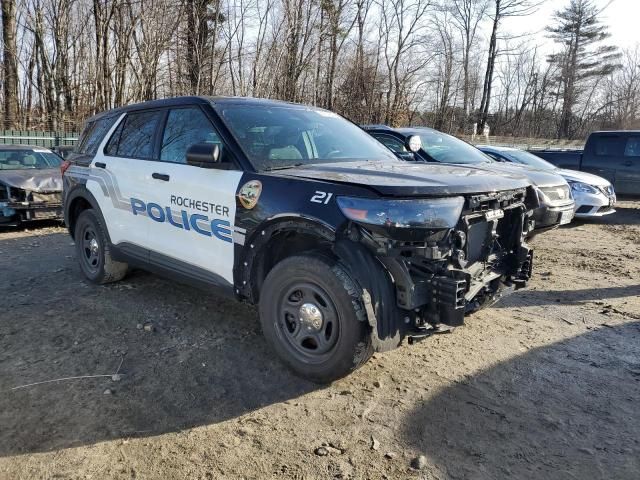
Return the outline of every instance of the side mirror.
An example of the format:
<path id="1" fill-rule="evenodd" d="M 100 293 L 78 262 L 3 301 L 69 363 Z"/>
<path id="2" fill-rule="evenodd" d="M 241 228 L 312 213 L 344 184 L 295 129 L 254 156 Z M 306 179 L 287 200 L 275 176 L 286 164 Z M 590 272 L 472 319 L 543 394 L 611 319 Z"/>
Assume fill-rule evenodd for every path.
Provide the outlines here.
<path id="1" fill-rule="evenodd" d="M 187 149 L 186 156 L 187 164 L 203 168 L 215 168 L 220 166 L 220 148 L 218 144 L 206 143 L 193 144 Z"/>
<path id="2" fill-rule="evenodd" d="M 406 147 L 409 151 L 414 153 L 419 151 L 422 147 L 422 144 L 420 136 L 416 135 L 412 135 L 407 138 L 406 145 Z"/>

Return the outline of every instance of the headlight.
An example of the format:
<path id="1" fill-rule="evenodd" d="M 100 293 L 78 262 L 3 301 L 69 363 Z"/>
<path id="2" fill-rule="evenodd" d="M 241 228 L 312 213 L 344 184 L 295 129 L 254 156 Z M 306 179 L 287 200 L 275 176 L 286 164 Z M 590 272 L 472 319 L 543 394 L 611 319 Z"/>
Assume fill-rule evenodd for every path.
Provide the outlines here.
<path id="1" fill-rule="evenodd" d="M 385 227 L 406 228 L 454 228 L 458 221 L 464 204 L 464 197 L 454 197 L 412 200 L 373 199 L 348 197 L 338 197 L 337 202 L 340 209 L 347 218 L 360 223 Z"/>
<path id="2" fill-rule="evenodd" d="M 579 182 L 570 182 L 570 185 L 573 192 L 581 193 L 596 194 L 598 193 L 598 190 L 592 186 L 588 184 Z"/>

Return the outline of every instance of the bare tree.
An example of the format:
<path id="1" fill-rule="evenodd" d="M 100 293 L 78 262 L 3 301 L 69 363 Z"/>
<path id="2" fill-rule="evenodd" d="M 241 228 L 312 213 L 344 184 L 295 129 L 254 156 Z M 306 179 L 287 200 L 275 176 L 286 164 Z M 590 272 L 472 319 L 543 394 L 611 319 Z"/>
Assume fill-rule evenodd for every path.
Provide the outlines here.
<path id="1" fill-rule="evenodd" d="M 1 6 L 2 18 L 3 60 L 3 74 L 4 86 L 3 90 L 4 98 L 4 128 L 8 129 L 17 127 L 18 115 L 18 85 L 19 81 L 18 74 L 17 48 L 16 39 L 16 17 L 17 13 L 15 0 L 2 0 L 2 8 Z"/>

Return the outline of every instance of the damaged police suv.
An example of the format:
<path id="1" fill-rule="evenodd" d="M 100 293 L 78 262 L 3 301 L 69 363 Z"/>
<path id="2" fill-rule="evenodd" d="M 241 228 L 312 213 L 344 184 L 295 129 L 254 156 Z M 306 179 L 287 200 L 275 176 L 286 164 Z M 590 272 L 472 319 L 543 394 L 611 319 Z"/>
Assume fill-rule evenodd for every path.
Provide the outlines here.
<path id="1" fill-rule="evenodd" d="M 65 221 L 74 239 L 82 273 L 92 282 L 105 283 L 122 279 L 130 266 L 151 270 L 197 285 L 222 290 L 238 299 L 258 305 L 264 335 L 282 360 L 297 373 L 317 382 L 330 382 L 360 367 L 374 352 L 396 348 L 405 337 L 413 342 L 463 323 L 464 314 L 493 302 L 505 287 L 522 288 L 531 276 L 532 252 L 523 239 L 531 228 L 530 211 L 537 206 L 536 196 L 524 176 L 495 174 L 465 166 L 412 164 L 399 160 L 385 147 L 354 124 L 329 111 L 288 103 L 258 99 L 182 97 L 133 105 L 99 114 L 89 120 L 75 152 L 63 166 Z"/>

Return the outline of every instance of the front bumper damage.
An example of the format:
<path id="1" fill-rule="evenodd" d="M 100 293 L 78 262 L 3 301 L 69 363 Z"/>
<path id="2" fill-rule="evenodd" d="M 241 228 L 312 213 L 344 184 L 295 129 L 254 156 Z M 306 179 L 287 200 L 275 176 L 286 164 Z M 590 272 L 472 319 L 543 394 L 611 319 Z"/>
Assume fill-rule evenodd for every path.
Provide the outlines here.
<path id="1" fill-rule="evenodd" d="M 374 345 L 378 351 L 396 347 L 407 336 L 410 341 L 420 339 L 442 330 L 443 325 L 452 327 L 462 325 L 466 314 L 493 303 L 508 289 L 523 288 L 531 276 L 533 251 L 524 241 L 533 225 L 527 191 L 523 189 L 487 195 L 468 196 L 459 224 L 453 229 L 426 232 L 421 239 L 381 234 L 370 230 L 363 225 L 352 224 L 347 231 L 349 245 L 338 249 L 337 254 L 353 265 L 365 291 L 363 299 L 369 322 L 374 328 Z M 354 244 L 364 248 L 374 260 L 367 259 L 365 252 L 354 249 Z"/>
<path id="2" fill-rule="evenodd" d="M 12 187 L 7 187 L 0 185 L 0 225 L 17 225 L 21 223 L 37 220 L 61 219 L 63 215 L 62 202 L 62 193 L 58 191 L 39 192 L 24 190 Z"/>

